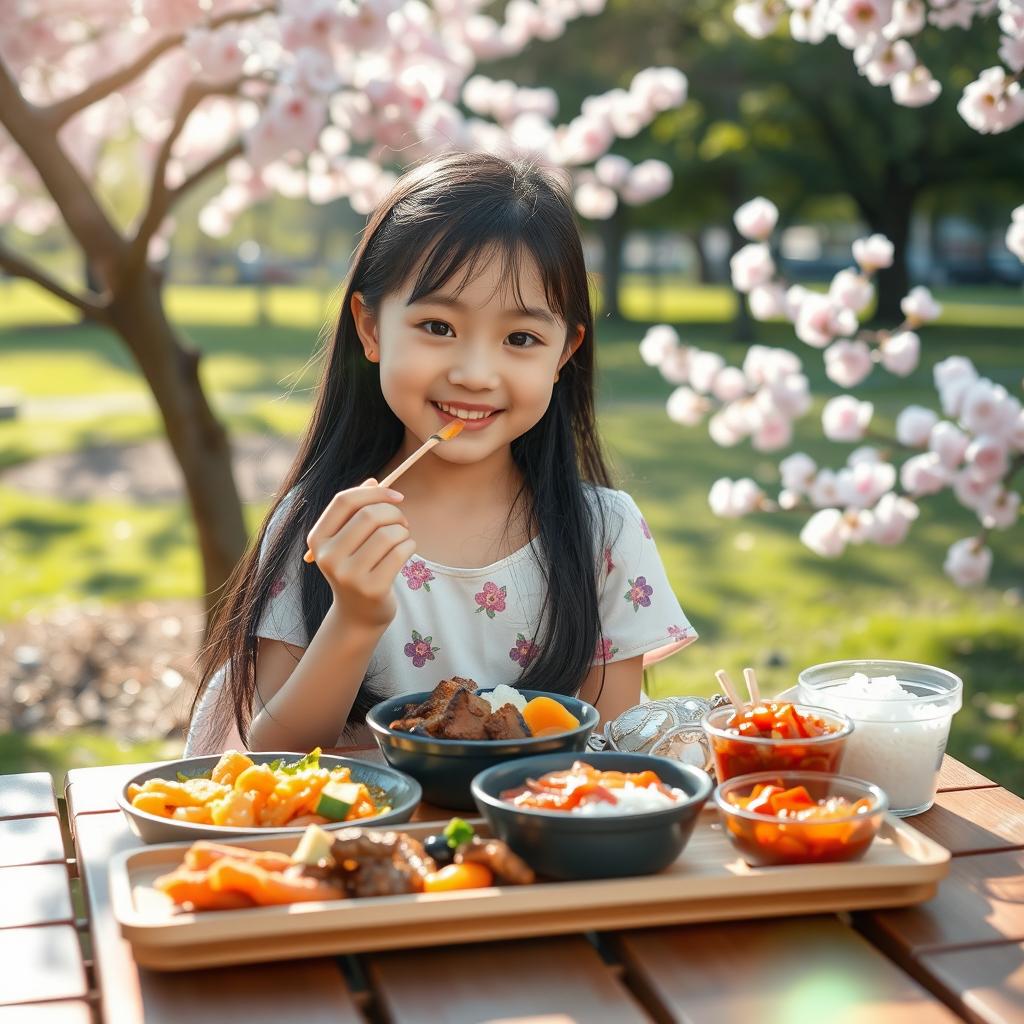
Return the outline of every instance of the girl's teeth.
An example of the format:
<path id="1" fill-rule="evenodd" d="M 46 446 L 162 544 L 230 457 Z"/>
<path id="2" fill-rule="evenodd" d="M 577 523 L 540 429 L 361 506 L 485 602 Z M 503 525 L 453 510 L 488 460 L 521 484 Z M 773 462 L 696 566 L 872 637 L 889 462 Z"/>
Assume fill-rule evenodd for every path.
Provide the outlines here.
<path id="1" fill-rule="evenodd" d="M 439 407 L 448 414 L 460 419 L 472 420 L 485 418 L 489 413 L 477 410 L 474 411 L 457 409 L 438 403 Z"/>

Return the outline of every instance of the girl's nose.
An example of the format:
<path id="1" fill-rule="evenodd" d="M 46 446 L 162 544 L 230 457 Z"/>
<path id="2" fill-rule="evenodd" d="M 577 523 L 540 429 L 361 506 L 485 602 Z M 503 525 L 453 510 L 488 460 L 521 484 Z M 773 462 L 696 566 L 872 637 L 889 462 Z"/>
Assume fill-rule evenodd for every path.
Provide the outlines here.
<path id="1" fill-rule="evenodd" d="M 462 346 L 448 372 L 449 383 L 472 390 L 483 391 L 496 389 L 501 382 L 495 365 L 494 354 L 490 351 L 491 345 L 469 343 Z"/>

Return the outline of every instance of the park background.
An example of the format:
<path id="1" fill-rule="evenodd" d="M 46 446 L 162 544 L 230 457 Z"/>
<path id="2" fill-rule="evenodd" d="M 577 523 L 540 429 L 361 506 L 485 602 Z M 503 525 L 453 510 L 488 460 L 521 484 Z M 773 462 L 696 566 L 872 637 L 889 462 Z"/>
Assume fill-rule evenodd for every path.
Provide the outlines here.
<path id="1" fill-rule="evenodd" d="M 995 565 L 986 587 L 962 591 L 941 572 L 945 550 L 977 524 L 947 493 L 927 501 L 903 546 L 854 546 L 838 561 L 823 561 L 799 543 L 800 517 L 714 518 L 706 495 L 721 476 L 778 481 L 777 460 L 743 446 L 714 446 L 705 427 L 683 428 L 667 419 L 664 400 L 673 388 L 639 358 L 638 343 L 651 323 L 675 324 L 683 341 L 739 362 L 751 340 L 799 352 L 816 398 L 792 445 L 830 466 L 842 460 L 820 434 L 819 409 L 838 389 L 787 323 L 752 323 L 728 280 L 728 256 L 740 244 L 730 221 L 734 207 L 758 194 L 772 197 L 781 210 L 781 269 L 788 279 L 822 289 L 850 259 L 851 240 L 877 230 L 896 240 L 903 259 L 880 280 L 878 322 L 888 324 L 908 284 L 927 283 L 944 307 L 938 322 L 922 330 L 922 364 L 906 379 L 876 372 L 857 391 L 876 406 L 876 424 L 890 434 L 895 415 L 909 403 L 936 404 L 930 367 L 950 354 L 965 354 L 991 379 L 1018 393 L 1024 368 L 1024 267 L 1001 241 L 1024 182 L 1024 151 L 1018 134 L 979 136 L 956 115 L 954 88 L 929 108 L 907 110 L 867 83 L 834 41 L 809 47 L 780 36 L 754 42 L 734 25 L 728 3 L 622 0 L 511 60 L 481 64 L 482 74 L 555 87 L 563 112 L 651 64 L 680 67 L 690 79 L 690 99 L 614 149 L 635 161 L 657 156 L 673 168 L 671 193 L 644 207 L 620 207 L 610 220 L 583 224 L 598 305 L 599 423 L 619 477 L 647 516 L 678 595 L 702 640 L 648 674 L 649 695 L 713 693 L 715 668 L 754 665 L 769 691 L 790 686 L 803 666 L 847 657 L 888 657 L 939 664 L 965 679 L 965 708 L 956 716 L 949 751 L 1004 785 L 1024 793 L 1024 561 L 1018 528 L 992 536 Z M 22 279 L 0 277 L 0 700 L 0 771 L 49 770 L 177 755 L 195 680 L 193 662 L 203 626 L 203 580 L 195 529 L 150 391 L 120 339 Z M 199 210 L 219 186 L 212 179 L 181 203 L 173 242 L 161 266 L 169 316 L 201 353 L 200 376 L 214 409 L 230 431 L 247 524 L 254 531 L 285 471 L 311 407 L 317 351 L 362 221 L 342 200 L 320 206 L 277 196 L 242 215 L 229 233 L 214 240 L 198 230 Z M 928 58 L 962 86 L 986 63 L 996 37 L 990 25 L 939 35 Z M 0 225 L 0 238 L 63 280 L 84 279 L 82 256 L 64 233 L 26 234 L 14 223 Z M 147 185 L 126 160 L 124 175 L 101 186 L 105 207 L 122 224 L 134 217 Z"/>

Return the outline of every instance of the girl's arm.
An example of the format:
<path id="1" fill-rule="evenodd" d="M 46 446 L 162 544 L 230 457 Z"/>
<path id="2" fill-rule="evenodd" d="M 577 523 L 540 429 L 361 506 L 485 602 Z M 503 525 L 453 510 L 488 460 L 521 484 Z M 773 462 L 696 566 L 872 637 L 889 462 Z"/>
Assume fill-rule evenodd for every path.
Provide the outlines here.
<path id="1" fill-rule="evenodd" d="M 268 638 L 260 640 L 256 666 L 257 694 L 254 703 L 248 746 L 253 750 L 309 750 L 316 746 L 333 747 L 346 722 L 375 648 L 385 630 L 350 625 L 344 629 L 338 621 L 337 606 L 332 607 L 306 650 Z"/>
<path id="2" fill-rule="evenodd" d="M 317 565 L 332 589 L 333 603 L 298 663 L 286 645 L 265 648 L 261 641 L 256 668 L 256 692 L 248 743 L 254 750 L 308 750 L 315 746 L 333 746 L 345 725 L 374 650 L 395 615 L 397 606 L 392 589 L 397 574 L 415 549 L 405 517 L 397 507 L 403 495 L 381 488 L 371 479 L 362 486 L 337 493 L 305 539 Z"/>
<path id="3" fill-rule="evenodd" d="M 580 698 L 596 705 L 603 723 L 609 722 L 624 711 L 640 702 L 642 694 L 643 668 L 643 655 L 614 662 L 603 666 L 597 665 L 590 670 L 579 693 Z M 604 682 L 602 690 L 602 674 Z"/>

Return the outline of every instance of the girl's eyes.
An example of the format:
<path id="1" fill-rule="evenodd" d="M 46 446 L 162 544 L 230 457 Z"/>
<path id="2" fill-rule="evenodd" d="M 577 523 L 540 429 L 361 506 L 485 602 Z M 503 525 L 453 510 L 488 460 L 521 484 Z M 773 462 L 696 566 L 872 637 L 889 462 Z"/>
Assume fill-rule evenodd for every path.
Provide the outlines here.
<path id="1" fill-rule="evenodd" d="M 433 337 L 454 337 L 454 331 L 450 324 L 439 320 L 429 320 L 421 322 L 420 326 Z M 535 335 L 527 332 L 513 332 L 506 338 L 512 348 L 529 348 L 542 343 Z"/>

